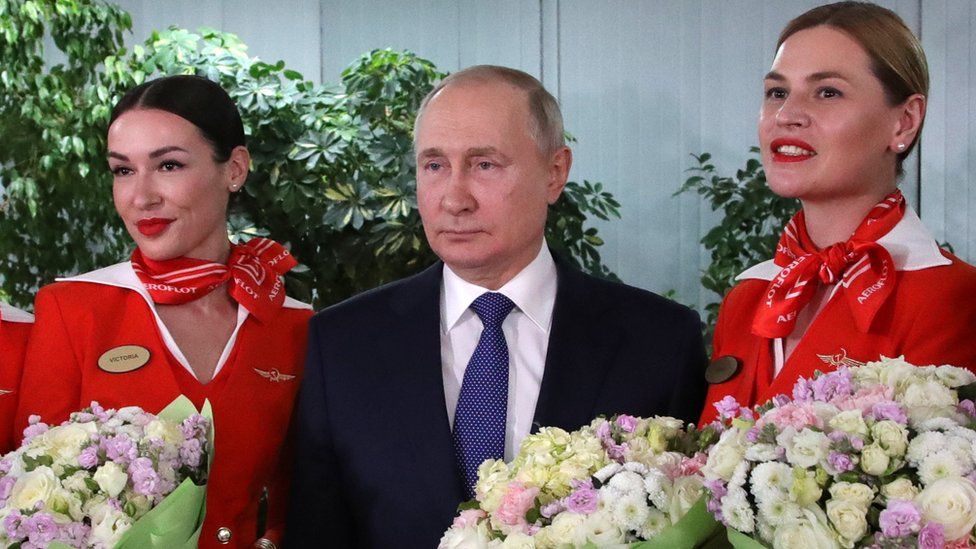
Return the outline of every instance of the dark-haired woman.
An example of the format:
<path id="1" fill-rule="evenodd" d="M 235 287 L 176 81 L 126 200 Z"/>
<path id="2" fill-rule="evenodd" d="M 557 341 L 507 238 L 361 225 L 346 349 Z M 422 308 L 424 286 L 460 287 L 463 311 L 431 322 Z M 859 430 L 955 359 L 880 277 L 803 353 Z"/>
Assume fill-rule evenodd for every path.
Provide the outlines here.
<path id="1" fill-rule="evenodd" d="M 19 395 L 18 387 L 20 383 L 26 347 L 34 317 L 27 313 L 0 301 L 0 453 L 6 453 L 14 448 L 14 433 L 12 429 Z"/>
<path id="2" fill-rule="evenodd" d="M 716 417 L 714 404 L 729 394 L 745 405 L 761 403 L 778 394 L 790 394 L 797 377 L 900 355 L 913 364 L 952 364 L 976 371 L 976 347 L 972 340 L 976 322 L 976 269 L 940 248 L 896 187 L 902 162 L 916 144 L 924 119 L 928 86 L 927 62 L 917 39 L 894 12 L 870 3 L 845 2 L 817 7 L 790 22 L 779 38 L 777 55 L 765 80 L 765 95 L 758 125 L 762 159 L 770 188 L 778 195 L 799 198 L 803 208 L 784 229 L 774 259 L 747 270 L 722 304 L 714 342 L 713 377 L 702 422 Z"/>
<path id="3" fill-rule="evenodd" d="M 255 239 L 239 246 L 229 243 L 225 221 L 229 196 L 244 184 L 250 163 L 242 123 L 235 105 L 218 85 L 196 76 L 172 76 L 148 82 L 129 91 L 114 108 L 108 132 L 108 163 L 113 176 L 114 205 L 136 245 L 130 261 L 56 282 L 40 290 L 36 300 L 37 322 L 31 338 L 21 390 L 18 418 L 22 427 L 29 414 L 38 414 L 46 423 L 59 422 L 94 400 L 106 407 L 137 405 L 155 413 L 182 393 L 199 406 L 208 398 L 214 409 L 215 453 L 208 485 L 207 513 L 199 546 L 273 547 L 280 538 L 288 458 L 282 456 L 295 395 L 300 379 L 310 307 L 285 296 L 282 274 L 297 264 L 286 249 L 271 240 Z"/>

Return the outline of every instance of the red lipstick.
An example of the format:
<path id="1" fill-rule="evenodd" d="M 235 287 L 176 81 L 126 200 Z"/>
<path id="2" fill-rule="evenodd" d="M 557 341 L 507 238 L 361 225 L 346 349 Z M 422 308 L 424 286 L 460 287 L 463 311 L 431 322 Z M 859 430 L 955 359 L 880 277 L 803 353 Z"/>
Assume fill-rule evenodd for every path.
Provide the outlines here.
<path id="1" fill-rule="evenodd" d="M 175 219 L 151 218 L 146 218 L 136 222 L 137 229 L 143 236 L 154 236 L 164 231 Z"/>
<path id="2" fill-rule="evenodd" d="M 791 138 L 782 138 L 771 141 L 770 148 L 773 156 L 773 160 L 777 162 L 800 162 L 808 160 L 816 156 L 816 152 L 812 146 L 802 140 Z M 795 147 L 803 151 L 794 151 L 794 154 L 785 154 L 779 151 L 781 147 Z"/>

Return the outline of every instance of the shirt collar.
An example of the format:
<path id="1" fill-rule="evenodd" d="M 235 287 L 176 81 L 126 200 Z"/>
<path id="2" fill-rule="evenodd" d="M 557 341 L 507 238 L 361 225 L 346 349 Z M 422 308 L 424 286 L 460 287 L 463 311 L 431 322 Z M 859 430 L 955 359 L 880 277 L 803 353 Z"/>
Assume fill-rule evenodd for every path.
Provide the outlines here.
<path id="1" fill-rule="evenodd" d="M 914 271 L 952 264 L 950 260 L 943 255 L 934 238 L 911 207 L 907 206 L 903 217 L 893 229 L 877 240 L 877 243 L 886 249 L 892 257 L 896 271 Z M 736 280 L 754 279 L 771 280 L 783 269 L 770 260 L 751 267 L 737 276 Z"/>
<path id="2" fill-rule="evenodd" d="M 142 283 L 132 268 L 131 262 L 126 261 L 114 265 L 86 273 L 70 277 L 57 278 L 56 281 L 71 282 L 87 282 L 129 289 L 141 295 L 148 302 L 152 304 L 152 300 Z M 286 308 L 299 309 L 312 309 L 311 305 L 286 296 L 282 306 Z"/>
<path id="3" fill-rule="evenodd" d="M 0 302 L 0 318 L 3 322 L 34 323 L 34 316 L 31 314 L 16 308 L 4 302 Z"/>
<path id="4" fill-rule="evenodd" d="M 497 290 L 514 302 L 516 307 L 523 313 L 544 333 L 548 333 L 551 325 L 552 313 L 556 295 L 557 275 L 555 264 L 549 249 L 543 241 L 540 252 L 533 261 L 508 282 Z M 448 332 L 455 327 L 474 300 L 482 294 L 491 290 L 465 281 L 445 264 L 443 272 L 441 322 L 443 332 Z"/>

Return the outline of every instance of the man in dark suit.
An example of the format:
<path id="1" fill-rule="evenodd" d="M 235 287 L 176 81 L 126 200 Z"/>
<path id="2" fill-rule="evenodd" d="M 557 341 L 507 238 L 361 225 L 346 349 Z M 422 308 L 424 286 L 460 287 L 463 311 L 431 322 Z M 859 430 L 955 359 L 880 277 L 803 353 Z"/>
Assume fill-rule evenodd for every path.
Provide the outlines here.
<path id="1" fill-rule="evenodd" d="M 365 293 L 321 312 L 311 320 L 307 364 L 297 412 L 297 446 L 287 535 L 289 547 L 434 547 L 451 522 L 459 503 L 472 497 L 478 463 L 487 458 L 513 458 L 522 438 L 538 425 L 576 429 L 600 414 L 671 415 L 692 422 L 698 419 L 705 394 L 705 360 L 697 313 L 649 292 L 588 276 L 550 254 L 543 237 L 547 209 L 563 191 L 573 158 L 565 144 L 558 104 L 534 77 L 512 69 L 481 65 L 450 75 L 423 100 L 415 128 L 418 206 L 429 243 L 442 261 L 417 275 Z"/>

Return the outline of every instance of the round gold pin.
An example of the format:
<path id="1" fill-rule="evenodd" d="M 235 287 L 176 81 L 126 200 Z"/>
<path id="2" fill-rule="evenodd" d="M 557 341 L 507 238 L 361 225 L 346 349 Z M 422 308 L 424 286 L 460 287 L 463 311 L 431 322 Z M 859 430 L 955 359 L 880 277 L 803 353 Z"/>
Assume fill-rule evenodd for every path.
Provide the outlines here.
<path id="1" fill-rule="evenodd" d="M 100 369 L 110 373 L 125 373 L 133 371 L 145 365 L 149 360 L 151 355 L 149 350 L 143 347 L 135 345 L 124 345 L 110 349 L 101 355 L 98 360 L 98 365 Z"/>
<path id="2" fill-rule="evenodd" d="M 705 377 L 708 383 L 715 384 L 721 383 L 730 379 L 736 375 L 740 369 L 741 365 L 740 361 L 735 357 L 730 355 L 726 355 L 718 358 L 711 362 L 706 369 L 705 373 Z"/>

